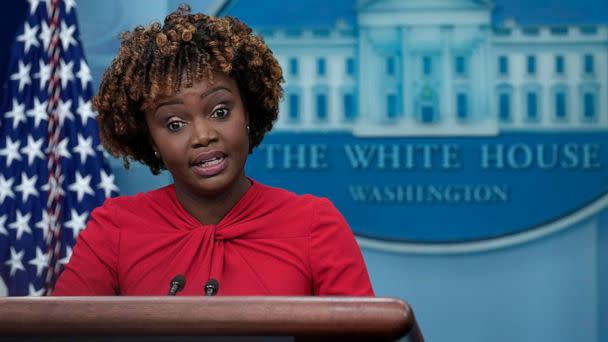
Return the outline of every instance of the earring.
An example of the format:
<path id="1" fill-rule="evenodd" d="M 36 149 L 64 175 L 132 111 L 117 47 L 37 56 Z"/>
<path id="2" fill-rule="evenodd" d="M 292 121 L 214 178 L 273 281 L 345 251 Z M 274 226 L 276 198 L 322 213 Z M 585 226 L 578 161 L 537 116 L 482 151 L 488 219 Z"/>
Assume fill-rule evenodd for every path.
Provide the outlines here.
<path id="1" fill-rule="evenodd" d="M 154 151 L 154 154 L 157 159 L 161 158 L 159 157 L 159 153 L 156 151 Z"/>
<path id="2" fill-rule="evenodd" d="M 248 132 L 250 131 L 250 127 L 251 126 L 247 125 L 246 128 Z"/>

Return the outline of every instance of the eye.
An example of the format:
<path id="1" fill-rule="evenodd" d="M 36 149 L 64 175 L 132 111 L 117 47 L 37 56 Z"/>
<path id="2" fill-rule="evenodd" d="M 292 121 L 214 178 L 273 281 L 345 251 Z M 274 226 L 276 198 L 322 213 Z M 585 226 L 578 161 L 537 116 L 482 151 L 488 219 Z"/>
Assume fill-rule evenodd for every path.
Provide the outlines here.
<path id="1" fill-rule="evenodd" d="M 216 119 L 224 119 L 228 117 L 229 113 L 229 109 L 226 107 L 221 107 L 214 110 L 210 117 Z"/>
<path id="2" fill-rule="evenodd" d="M 181 128 L 185 126 L 186 123 L 184 121 L 180 120 L 171 120 L 171 121 L 167 123 L 166 127 L 172 132 L 176 132 L 180 130 Z"/>

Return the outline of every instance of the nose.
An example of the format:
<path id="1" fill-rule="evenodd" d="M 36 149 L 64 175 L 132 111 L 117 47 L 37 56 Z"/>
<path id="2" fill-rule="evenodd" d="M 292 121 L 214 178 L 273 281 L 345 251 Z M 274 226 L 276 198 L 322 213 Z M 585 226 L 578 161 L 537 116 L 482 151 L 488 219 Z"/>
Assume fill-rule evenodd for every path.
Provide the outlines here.
<path id="1" fill-rule="evenodd" d="M 212 121 L 208 120 L 201 119 L 197 119 L 192 122 L 193 131 L 191 139 L 191 143 L 193 147 L 201 147 L 210 145 L 213 142 L 217 140 L 217 132 L 214 126 Z"/>

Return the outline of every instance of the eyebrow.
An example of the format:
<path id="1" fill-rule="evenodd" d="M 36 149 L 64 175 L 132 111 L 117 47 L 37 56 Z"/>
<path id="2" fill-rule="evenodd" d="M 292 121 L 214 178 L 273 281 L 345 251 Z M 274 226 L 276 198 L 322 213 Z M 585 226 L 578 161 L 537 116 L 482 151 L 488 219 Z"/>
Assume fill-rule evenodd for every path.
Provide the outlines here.
<path id="1" fill-rule="evenodd" d="M 208 96 L 219 91 L 225 90 L 231 93 L 230 89 L 224 86 L 218 86 L 209 89 L 200 94 L 199 99 L 203 99 Z M 179 99 L 172 97 L 174 98 L 169 98 L 164 101 L 159 102 L 155 107 L 155 112 L 159 108 L 163 106 L 177 104 L 183 104 L 183 101 Z"/>

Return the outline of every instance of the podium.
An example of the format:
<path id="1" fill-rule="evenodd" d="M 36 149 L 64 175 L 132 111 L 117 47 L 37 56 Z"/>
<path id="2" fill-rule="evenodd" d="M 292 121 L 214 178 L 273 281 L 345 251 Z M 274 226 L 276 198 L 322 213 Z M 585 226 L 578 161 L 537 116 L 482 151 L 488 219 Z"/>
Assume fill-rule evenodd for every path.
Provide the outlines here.
<path id="1" fill-rule="evenodd" d="M 21 341 L 39 340 L 44 336 L 44 341 L 64 341 L 78 339 L 94 341 L 320 341 L 424 341 L 412 311 L 408 304 L 400 299 L 365 297 L 12 297 L 0 299 L 0 336 L 0 340 Z"/>

